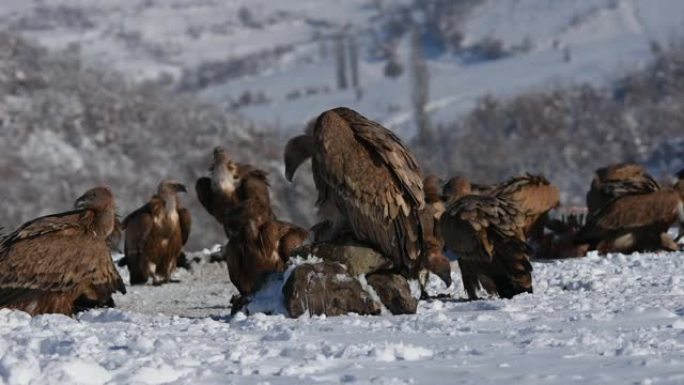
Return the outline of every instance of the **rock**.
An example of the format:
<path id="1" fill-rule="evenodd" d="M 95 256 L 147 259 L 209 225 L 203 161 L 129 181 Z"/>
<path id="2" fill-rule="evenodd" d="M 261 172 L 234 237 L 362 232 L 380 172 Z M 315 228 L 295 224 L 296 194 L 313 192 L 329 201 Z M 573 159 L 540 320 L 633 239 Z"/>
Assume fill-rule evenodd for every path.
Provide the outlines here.
<path id="1" fill-rule="evenodd" d="M 306 245 L 296 250 L 294 254 L 306 257 L 310 254 L 326 261 L 340 263 L 346 267 L 349 274 L 353 276 L 363 275 L 375 272 L 381 270 L 387 270 L 392 268 L 392 264 L 390 260 L 375 250 L 366 246 L 352 245 L 340 245 L 329 243 L 317 243 L 319 244 Z"/>
<path id="2" fill-rule="evenodd" d="M 415 314 L 417 309 L 418 300 L 411 295 L 411 290 L 408 281 L 401 275 L 389 273 L 376 273 L 367 276 L 366 280 L 376 293 L 381 301 L 390 312 L 395 315 L 400 314 Z"/>
<path id="3" fill-rule="evenodd" d="M 381 309 L 379 304 L 375 303 L 368 293 L 364 291 L 359 281 L 350 275 L 344 267 L 338 263 L 328 261 L 311 264 L 307 263 L 295 267 L 282 289 L 286 309 L 291 317 L 297 318 L 303 314 L 334 316 L 356 313 L 363 315 L 374 315 L 379 314 Z"/>

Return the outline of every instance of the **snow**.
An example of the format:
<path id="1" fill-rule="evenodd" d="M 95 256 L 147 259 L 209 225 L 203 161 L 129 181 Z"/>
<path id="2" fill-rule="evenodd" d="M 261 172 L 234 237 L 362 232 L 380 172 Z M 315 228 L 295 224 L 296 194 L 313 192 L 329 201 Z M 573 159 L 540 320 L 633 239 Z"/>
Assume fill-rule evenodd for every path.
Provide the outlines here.
<path id="1" fill-rule="evenodd" d="M 451 300 L 422 301 L 416 315 L 366 317 L 353 315 L 332 318 L 304 316 L 298 319 L 262 314 L 228 316 L 229 299 L 234 291 L 223 264 L 200 263 L 192 272 L 181 271 L 175 277 L 181 282 L 158 286 L 131 287 L 128 295 L 116 297 L 118 309 L 94 310 L 72 318 L 56 315 L 31 317 L 21 312 L 0 309 L 0 384 L 229 384 L 268 384 L 321 383 L 396 384 L 460 383 L 471 384 L 573 384 L 680 384 L 684 379 L 684 253 L 648 253 L 629 255 L 613 254 L 603 257 L 592 254 L 582 259 L 534 263 L 534 294 L 520 295 L 511 300 L 489 299 L 467 303 L 456 264 Z"/>

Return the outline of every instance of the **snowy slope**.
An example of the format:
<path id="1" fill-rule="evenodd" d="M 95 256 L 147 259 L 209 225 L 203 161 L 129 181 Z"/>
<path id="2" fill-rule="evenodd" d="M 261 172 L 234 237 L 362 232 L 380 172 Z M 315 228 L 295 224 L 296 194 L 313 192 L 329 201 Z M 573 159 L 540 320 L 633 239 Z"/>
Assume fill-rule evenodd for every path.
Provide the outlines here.
<path id="1" fill-rule="evenodd" d="M 681 384 L 684 380 L 684 253 L 594 256 L 583 259 L 534 264 L 535 293 L 508 300 L 464 301 L 457 270 L 453 301 L 421 302 L 418 315 L 398 316 L 285 319 L 281 316 L 255 315 L 230 319 L 224 314 L 229 295 L 225 276 L 207 272 L 181 275 L 182 283 L 132 289 L 132 295 L 116 298 L 122 309 L 88 312 L 75 319 L 53 315 L 30 318 L 22 313 L 0 310 L 0 384 L 108 384 L 119 383 L 148 384 L 305 384 L 316 383 L 403 384 L 455 383 L 474 384 L 607 384 Z M 166 297 L 166 306 L 140 302 L 145 298 Z M 197 307 L 206 307 L 203 313 L 216 315 L 197 318 Z M 175 301 L 180 304 L 173 309 L 168 305 Z"/>
<path id="2" fill-rule="evenodd" d="M 140 79 L 157 78 L 163 74 L 178 81 L 186 74 L 202 75 L 206 64 L 213 70 L 230 67 L 240 60 L 245 60 L 230 76 L 215 76 L 192 90 L 227 106 L 234 105 L 246 93 L 263 96 L 262 102 L 234 107 L 257 122 L 281 129 L 299 130 L 306 121 L 322 110 L 339 105 L 351 106 L 388 124 L 407 137 L 413 135 L 409 74 L 390 80 L 382 75 L 384 63 L 370 53 L 374 43 L 368 31 L 381 29 L 382 12 L 410 1 L 332 0 L 300 0 L 283 2 L 274 0 L 243 1 L 181 0 L 168 1 L 132 0 L 121 2 L 70 0 L 56 0 L 49 3 L 4 0 L 0 12 L 0 22 L 55 49 L 79 42 L 82 54 L 93 62 L 116 68 Z M 450 121 L 471 108 L 476 99 L 488 93 L 504 96 L 565 82 L 589 82 L 603 84 L 628 71 L 640 67 L 651 58 L 651 42 L 665 44 L 682 35 L 684 16 L 684 2 L 677 0 L 486 0 L 469 14 L 461 27 L 466 48 L 487 39 L 500 40 L 505 48 L 517 52 L 500 60 L 476 61 L 446 52 L 430 55 L 428 60 L 431 82 L 429 109 L 437 123 Z M 332 35 L 344 29 L 361 43 L 360 77 L 363 90 L 360 97 L 352 90 L 336 90 Z M 398 47 L 402 62 L 407 61 L 409 36 L 405 36 Z"/>

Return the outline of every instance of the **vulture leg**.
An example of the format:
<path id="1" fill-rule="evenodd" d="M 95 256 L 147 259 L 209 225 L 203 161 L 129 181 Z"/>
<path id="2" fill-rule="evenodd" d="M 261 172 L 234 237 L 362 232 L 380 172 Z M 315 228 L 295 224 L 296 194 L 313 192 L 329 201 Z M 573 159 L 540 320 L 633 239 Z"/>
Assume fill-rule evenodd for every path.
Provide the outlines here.
<path id="1" fill-rule="evenodd" d="M 472 267 L 474 262 L 463 260 L 463 258 L 459 258 L 458 263 L 461 273 L 464 289 L 466 291 L 469 300 L 478 300 L 477 290 L 480 285 L 477 275 L 477 270 Z"/>
<path id="2" fill-rule="evenodd" d="M 149 268 L 140 257 L 139 252 L 138 252 L 128 254 L 126 258 L 129 267 L 130 275 L 130 281 L 131 285 L 144 285 L 148 281 L 150 273 Z"/>

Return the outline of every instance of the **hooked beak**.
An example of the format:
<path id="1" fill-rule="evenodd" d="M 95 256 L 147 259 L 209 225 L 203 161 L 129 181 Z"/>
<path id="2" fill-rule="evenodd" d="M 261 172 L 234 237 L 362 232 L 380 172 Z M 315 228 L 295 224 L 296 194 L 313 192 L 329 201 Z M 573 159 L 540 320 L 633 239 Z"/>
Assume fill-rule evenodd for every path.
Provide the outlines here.
<path id="1" fill-rule="evenodd" d="M 284 154 L 285 170 L 285 176 L 288 181 L 292 182 L 296 170 L 302 163 L 312 156 L 313 140 L 311 136 L 305 134 L 293 138 L 287 143 Z"/>
<path id="2" fill-rule="evenodd" d="M 180 192 L 187 193 L 188 191 L 187 187 L 183 184 L 179 183 L 175 184 L 173 186 L 176 192 Z"/>
<path id="3" fill-rule="evenodd" d="M 86 208 L 87 204 L 88 202 L 89 204 L 89 200 L 84 197 L 86 196 L 81 196 L 75 201 L 74 206 L 77 209 L 82 209 Z"/>

